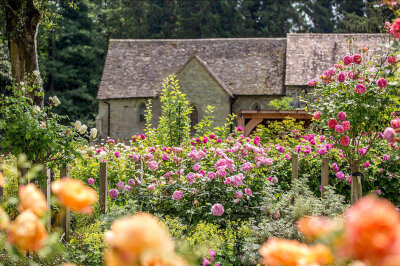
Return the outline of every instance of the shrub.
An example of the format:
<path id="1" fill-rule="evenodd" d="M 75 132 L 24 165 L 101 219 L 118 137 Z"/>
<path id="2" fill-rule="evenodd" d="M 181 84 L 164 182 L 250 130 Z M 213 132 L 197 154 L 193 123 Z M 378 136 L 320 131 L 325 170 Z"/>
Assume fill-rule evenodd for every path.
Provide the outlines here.
<path id="1" fill-rule="evenodd" d="M 337 194 L 330 188 L 327 189 L 325 198 L 323 199 L 314 196 L 312 191 L 308 187 L 305 180 L 300 179 L 293 183 L 292 188 L 275 198 L 271 190 L 271 196 L 265 199 L 263 212 L 264 216 L 260 223 L 253 222 L 251 228 L 253 233 L 245 238 L 245 242 L 242 248 L 241 262 L 245 265 L 253 265 L 258 263 L 260 257 L 258 251 L 262 243 L 272 237 L 284 238 L 302 240 L 301 236 L 295 227 L 296 221 L 306 215 L 325 215 L 330 217 L 334 217 L 342 214 L 347 207 L 343 196 Z"/>

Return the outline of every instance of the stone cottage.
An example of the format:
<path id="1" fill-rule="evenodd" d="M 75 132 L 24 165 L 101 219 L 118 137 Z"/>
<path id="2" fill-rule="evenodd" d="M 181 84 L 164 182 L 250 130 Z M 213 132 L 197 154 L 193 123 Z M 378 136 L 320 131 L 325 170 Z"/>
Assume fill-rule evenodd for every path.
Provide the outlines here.
<path id="1" fill-rule="evenodd" d="M 144 113 L 147 100 L 152 99 L 154 125 L 161 114 L 159 95 L 161 91 L 162 80 L 170 74 L 177 74 L 181 88 L 194 110 L 191 117 L 193 124 L 201 120 L 208 104 L 215 107 L 215 119 L 214 126 L 222 126 L 230 113 L 238 114 L 238 124 L 246 126 L 247 133 L 265 119 L 279 119 L 291 113 L 299 119 L 309 119 L 309 115 L 298 111 L 290 112 L 281 112 L 272 110 L 267 106 L 271 100 L 285 96 L 293 97 L 292 108 L 300 108 L 298 97 L 302 90 L 309 90 L 307 85 L 309 80 L 318 76 L 325 70 L 329 68 L 349 52 L 348 43 L 352 41 L 352 47 L 358 51 L 364 46 L 369 47 L 369 53 L 384 49 L 378 44 L 388 40 L 383 35 L 377 34 L 288 34 L 286 38 L 197 39 L 177 40 L 110 40 L 108 51 L 100 86 L 97 97 L 99 101 L 99 112 L 95 123 L 102 137 L 109 136 L 116 138 L 129 138 L 134 134 L 144 131 L 145 124 Z"/>

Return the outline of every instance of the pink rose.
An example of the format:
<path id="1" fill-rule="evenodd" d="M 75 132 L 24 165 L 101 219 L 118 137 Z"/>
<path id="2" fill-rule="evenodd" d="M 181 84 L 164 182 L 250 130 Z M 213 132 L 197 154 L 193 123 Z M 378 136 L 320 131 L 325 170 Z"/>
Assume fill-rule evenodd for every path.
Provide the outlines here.
<path id="1" fill-rule="evenodd" d="M 252 194 L 252 190 L 248 188 L 245 189 L 245 194 L 249 196 L 253 195 Z"/>
<path id="2" fill-rule="evenodd" d="M 340 72 L 338 76 L 339 83 L 340 82 L 344 82 L 346 79 L 346 74 L 344 72 Z"/>
<path id="3" fill-rule="evenodd" d="M 224 212 L 224 207 L 220 204 L 215 204 L 211 207 L 211 211 L 214 216 L 222 216 Z"/>
<path id="4" fill-rule="evenodd" d="M 320 155 L 325 155 L 327 151 L 327 149 L 325 148 L 323 148 L 318 151 Z"/>
<path id="5" fill-rule="evenodd" d="M 344 137 L 340 138 L 340 144 L 343 146 L 348 146 L 350 142 L 350 138 L 346 135 Z"/>
<path id="6" fill-rule="evenodd" d="M 356 64 L 360 64 L 362 62 L 362 58 L 360 54 L 354 54 L 352 60 L 352 62 Z"/>
<path id="7" fill-rule="evenodd" d="M 192 166 L 193 171 L 199 171 L 201 167 L 200 165 L 196 164 Z"/>
<path id="8" fill-rule="evenodd" d="M 341 122 L 342 121 L 346 120 L 347 116 L 345 112 L 339 112 L 338 114 L 338 118 Z"/>
<path id="9" fill-rule="evenodd" d="M 396 134 L 393 128 L 389 127 L 387 127 L 384 132 L 384 138 L 389 142 L 393 142 L 394 140 L 394 138 Z"/>
<path id="10" fill-rule="evenodd" d="M 397 117 L 390 122 L 392 128 L 395 129 L 400 128 L 400 118 L 398 117 Z"/>
<path id="11" fill-rule="evenodd" d="M 344 128 L 344 131 L 346 131 L 350 130 L 351 126 L 349 121 L 343 121 L 342 124 Z"/>
<path id="12" fill-rule="evenodd" d="M 179 200 L 183 198 L 183 192 L 181 191 L 174 191 L 172 196 L 174 200 Z"/>
<path id="13" fill-rule="evenodd" d="M 336 125 L 335 127 L 335 131 L 340 134 L 344 132 L 344 127 L 341 125 Z"/>
<path id="14" fill-rule="evenodd" d="M 352 63 L 352 59 L 351 55 L 346 55 L 343 60 L 343 63 L 346 65 L 348 65 Z"/>
<path id="15" fill-rule="evenodd" d="M 319 120 L 321 115 L 321 111 L 316 111 L 318 112 L 315 112 L 313 117 L 314 119 L 314 120 L 318 121 Z"/>
<path id="16" fill-rule="evenodd" d="M 168 154 L 164 153 L 163 155 L 162 153 L 161 159 L 165 161 L 168 161 L 169 159 L 169 158 Z"/>
<path id="17" fill-rule="evenodd" d="M 366 86 L 363 84 L 358 84 L 355 89 L 355 93 L 356 92 L 360 95 L 364 94 L 366 91 Z"/>
<path id="18" fill-rule="evenodd" d="M 383 88 L 387 86 L 387 81 L 383 78 L 381 78 L 377 80 L 376 83 L 380 88 Z"/>
<path id="19" fill-rule="evenodd" d="M 345 177 L 343 172 L 341 171 L 340 171 L 336 173 L 336 177 L 340 180 L 341 180 Z"/>
<path id="20" fill-rule="evenodd" d="M 317 82 L 316 79 L 313 79 L 309 81 L 308 84 L 311 88 L 312 87 L 316 86 Z"/>
<path id="21" fill-rule="evenodd" d="M 214 179 L 216 178 L 216 174 L 214 172 L 210 172 L 207 174 L 208 178 L 213 179 Z"/>
<path id="22" fill-rule="evenodd" d="M 329 128 L 334 129 L 335 129 L 335 128 L 338 123 L 336 119 L 330 119 L 328 122 L 328 124 Z"/>

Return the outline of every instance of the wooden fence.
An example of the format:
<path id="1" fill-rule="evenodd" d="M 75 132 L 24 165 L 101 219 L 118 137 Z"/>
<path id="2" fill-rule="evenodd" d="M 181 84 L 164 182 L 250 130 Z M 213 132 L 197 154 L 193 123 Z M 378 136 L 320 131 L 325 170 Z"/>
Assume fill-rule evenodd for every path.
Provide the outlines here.
<path id="1" fill-rule="evenodd" d="M 107 214 L 107 196 L 108 192 L 107 181 L 107 162 L 99 162 L 99 196 L 100 214 Z M 64 233 L 63 241 L 69 242 L 70 238 L 70 211 L 68 208 L 60 207 L 59 215 L 60 219 L 60 226 Z M 326 188 L 324 188 L 328 185 L 329 171 L 329 158 L 322 158 L 321 171 L 321 191 L 322 197 L 325 197 Z M 51 193 L 50 186 L 52 181 L 54 180 L 54 173 L 51 169 L 47 169 L 46 173 L 48 178 L 45 186 L 41 188 L 46 197 L 48 205 L 48 210 L 51 214 L 51 201 L 50 203 Z M 298 154 L 294 153 L 291 158 L 292 166 L 292 180 L 298 179 L 299 169 L 299 159 Z M 70 178 L 70 166 L 60 169 L 60 177 Z M 51 228 L 51 215 L 48 215 L 47 226 L 46 224 L 47 228 L 50 232 Z M 3 188 L 0 188 L 0 202 L 3 202 Z M 143 179 L 143 164 L 141 164 L 141 179 Z M 27 170 L 22 170 L 21 175 L 25 174 Z"/>

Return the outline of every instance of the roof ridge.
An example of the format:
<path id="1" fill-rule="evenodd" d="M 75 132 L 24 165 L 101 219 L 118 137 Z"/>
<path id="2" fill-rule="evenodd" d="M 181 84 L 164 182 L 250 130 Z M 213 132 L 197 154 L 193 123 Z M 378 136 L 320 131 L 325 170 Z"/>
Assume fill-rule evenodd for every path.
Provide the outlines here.
<path id="1" fill-rule="evenodd" d="M 194 59 L 198 61 L 205 69 L 215 81 L 230 97 L 234 98 L 234 97 L 231 91 L 228 86 L 224 83 L 222 79 L 219 78 L 217 74 L 213 71 L 209 65 L 196 54 L 195 54 L 189 58 L 185 63 L 175 74 L 177 75 L 182 72 L 187 65 Z"/>
<path id="2" fill-rule="evenodd" d="M 233 41 L 244 41 L 248 40 L 255 41 L 278 40 L 285 40 L 286 38 L 287 37 L 272 38 L 263 37 L 259 38 L 209 38 L 189 39 L 109 39 L 109 42 L 177 42 L 175 41 L 183 42 L 204 41 L 228 41 L 226 40 Z"/>

